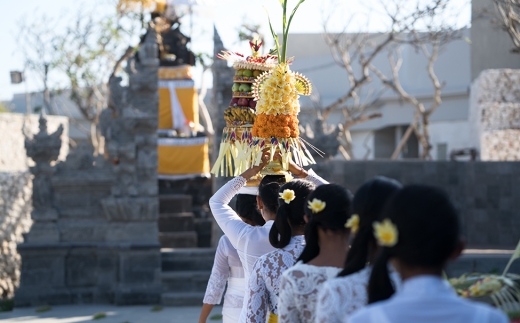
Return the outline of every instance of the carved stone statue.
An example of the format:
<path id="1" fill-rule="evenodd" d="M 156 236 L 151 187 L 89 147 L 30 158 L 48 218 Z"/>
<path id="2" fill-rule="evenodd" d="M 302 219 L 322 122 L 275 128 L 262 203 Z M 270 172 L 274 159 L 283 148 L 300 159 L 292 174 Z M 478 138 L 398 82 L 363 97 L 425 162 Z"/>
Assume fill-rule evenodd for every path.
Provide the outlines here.
<path id="1" fill-rule="evenodd" d="M 39 132 L 31 139 L 26 137 L 25 142 L 25 147 L 27 152 L 27 156 L 33 159 L 36 165 L 29 169 L 34 176 L 33 183 L 33 209 L 30 215 L 35 222 L 32 226 L 38 228 L 38 221 L 47 221 L 57 219 L 57 213 L 52 204 L 52 198 L 53 194 L 50 179 L 55 170 L 51 165 L 51 162 L 56 161 L 58 157 L 62 143 L 60 138 L 63 132 L 63 127 L 61 124 L 55 133 L 49 134 L 47 131 L 47 121 L 41 113 L 39 121 Z"/>

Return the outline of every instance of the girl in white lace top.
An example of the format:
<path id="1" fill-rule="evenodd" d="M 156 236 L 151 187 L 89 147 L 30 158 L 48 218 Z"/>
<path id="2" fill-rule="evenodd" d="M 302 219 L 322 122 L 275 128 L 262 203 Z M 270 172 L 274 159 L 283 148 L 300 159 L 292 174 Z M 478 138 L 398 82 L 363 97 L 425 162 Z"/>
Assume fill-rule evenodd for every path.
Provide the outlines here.
<path id="1" fill-rule="evenodd" d="M 383 177 L 377 177 L 363 184 L 357 191 L 353 200 L 353 213 L 355 214 L 349 222 L 352 232 L 355 236 L 347 256 L 344 270 L 336 278 L 329 281 L 324 284 L 318 296 L 318 302 L 316 310 L 316 323 L 339 323 L 343 321 L 344 317 L 349 315 L 357 309 L 366 306 L 368 302 L 367 288 L 372 266 L 366 264 L 371 263 L 377 250 L 377 246 L 373 231 L 373 222 L 379 219 L 386 202 L 392 196 L 401 188 L 401 184 L 394 180 Z M 391 277 L 394 285 L 399 289 L 400 279 L 396 272 L 392 271 Z"/>
<path id="2" fill-rule="evenodd" d="M 343 322 L 354 323 L 428 323 L 432 322 L 455 323 L 508 323 L 508 318 L 504 313 L 485 304 L 467 300 L 457 296 L 454 290 L 442 277 L 443 271 L 448 262 L 457 258 L 462 251 L 464 246 L 460 236 L 460 223 L 457 210 L 444 190 L 422 185 L 411 185 L 403 188 L 391 199 L 383 215 L 384 220 L 374 226 L 375 236 L 381 249 L 374 262 L 368 286 L 368 299 L 369 305 L 346 317 Z M 396 293 L 388 274 L 388 264 L 390 260 L 403 279 L 402 289 Z"/>
<path id="3" fill-rule="evenodd" d="M 316 302 L 319 291 L 324 282 L 335 277 L 343 267 L 348 249 L 350 229 L 345 228 L 345 224 L 351 213 L 351 195 L 343 186 L 332 184 L 319 186 L 308 198 L 308 204 L 305 209 L 307 224 L 305 228 L 305 235 L 306 245 L 296 265 L 284 272 L 281 281 L 278 309 L 280 323 L 314 323 Z"/>
<path id="4" fill-rule="evenodd" d="M 245 309 L 242 313 L 240 322 L 255 323 L 265 323 L 269 315 L 271 323 L 277 313 L 278 298 L 281 274 L 294 264 L 304 248 L 304 240 L 303 233 L 305 224 L 304 217 L 304 210 L 307 196 L 315 189 L 315 185 L 305 180 L 296 180 L 285 184 L 280 189 L 279 206 L 274 224 L 271 229 L 269 238 L 270 242 L 277 250 L 264 255 L 257 260 L 249 281 L 247 291 L 248 297 Z"/>
<path id="5" fill-rule="evenodd" d="M 214 305 L 220 303 L 225 289 L 226 289 L 222 313 L 223 317 L 223 323 L 236 323 L 239 319 L 243 304 L 243 299 L 245 292 L 246 283 L 244 277 L 244 271 L 236 249 L 231 244 L 228 238 L 224 234 L 219 241 L 212 270 L 204 298 L 202 310 L 199 319 L 199 323 L 205 323 Z M 253 226 L 263 226 L 265 222 L 257 208 L 256 195 L 242 194 L 237 194 L 236 207 L 237 212 L 244 222 Z"/>
<path id="6" fill-rule="evenodd" d="M 250 274 L 257 259 L 261 256 L 276 249 L 269 244 L 269 232 L 276 216 L 276 208 L 272 209 L 275 204 L 277 207 L 277 189 L 273 196 L 268 196 L 269 190 L 261 190 L 264 184 L 272 186 L 280 185 L 280 177 L 265 176 L 259 187 L 259 198 L 257 198 L 258 206 L 263 217 L 266 221 L 265 225 L 258 227 L 251 226 L 243 222 L 234 210 L 228 205 L 231 200 L 245 185 L 248 179 L 259 173 L 267 163 L 268 159 L 265 155 L 260 165 L 254 166 L 239 176 L 233 179 L 221 187 L 210 199 L 209 204 L 213 215 L 217 223 L 237 251 L 243 267 L 245 281 L 248 282 Z M 291 162 L 288 168 L 295 177 L 302 177 L 311 182 L 317 184 L 328 183 L 315 174 L 312 170 L 306 171 L 298 166 Z M 282 180 L 286 179 L 281 175 Z M 244 297 L 247 298 L 247 292 Z M 274 199 L 274 203 L 270 201 Z"/>

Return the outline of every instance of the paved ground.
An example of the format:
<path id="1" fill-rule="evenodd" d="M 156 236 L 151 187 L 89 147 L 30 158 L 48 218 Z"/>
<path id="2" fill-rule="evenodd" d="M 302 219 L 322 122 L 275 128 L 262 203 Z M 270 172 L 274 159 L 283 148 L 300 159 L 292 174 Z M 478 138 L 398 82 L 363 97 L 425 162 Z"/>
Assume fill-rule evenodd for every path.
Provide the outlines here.
<path id="1" fill-rule="evenodd" d="M 67 323 L 88 322 L 111 323 L 197 323 L 201 307 L 165 307 L 157 311 L 153 310 L 153 306 L 123 306 L 121 307 L 109 305 L 71 305 L 69 306 L 54 306 L 45 312 L 37 312 L 37 307 L 29 308 L 16 308 L 11 312 L 6 312 L 0 313 L 0 321 L 3 323 L 17 323 L 21 322 L 36 323 Z M 207 323 L 221 323 L 220 315 L 221 313 L 221 307 L 215 307 L 210 316 L 218 315 L 217 319 L 209 319 Z M 94 316 L 98 313 L 103 313 L 107 316 L 100 319 L 94 320 Z"/>

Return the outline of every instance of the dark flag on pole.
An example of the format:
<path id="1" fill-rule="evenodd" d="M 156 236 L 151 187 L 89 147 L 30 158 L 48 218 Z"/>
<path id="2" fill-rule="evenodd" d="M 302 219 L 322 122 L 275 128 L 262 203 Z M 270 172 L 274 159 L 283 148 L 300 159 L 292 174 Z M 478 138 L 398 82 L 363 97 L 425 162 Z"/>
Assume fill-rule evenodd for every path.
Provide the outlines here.
<path id="1" fill-rule="evenodd" d="M 18 84 L 23 82 L 24 81 L 23 72 L 17 71 L 11 71 L 10 74 L 11 80 L 11 84 Z"/>

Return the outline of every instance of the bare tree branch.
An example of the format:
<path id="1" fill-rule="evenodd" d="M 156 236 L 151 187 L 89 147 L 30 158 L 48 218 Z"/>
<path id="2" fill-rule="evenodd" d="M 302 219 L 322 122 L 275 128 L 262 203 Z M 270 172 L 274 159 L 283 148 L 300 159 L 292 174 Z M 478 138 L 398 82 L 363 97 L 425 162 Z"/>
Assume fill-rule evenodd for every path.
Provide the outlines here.
<path id="1" fill-rule="evenodd" d="M 511 39 L 515 48 L 511 51 L 515 53 L 520 53 L 520 0 L 493 0 L 498 13 L 497 17 L 503 29 L 507 32 Z"/>

